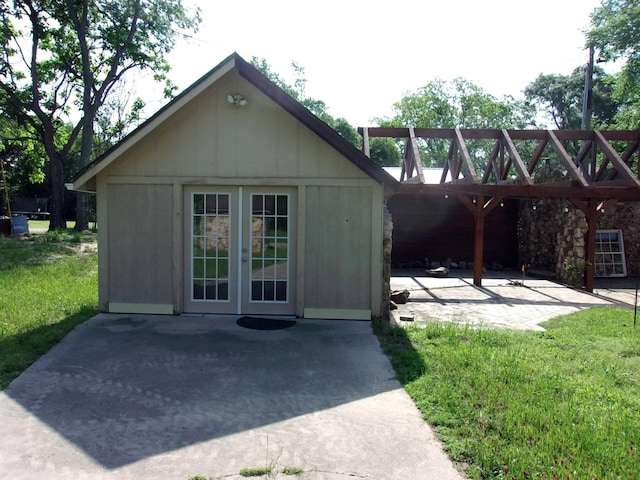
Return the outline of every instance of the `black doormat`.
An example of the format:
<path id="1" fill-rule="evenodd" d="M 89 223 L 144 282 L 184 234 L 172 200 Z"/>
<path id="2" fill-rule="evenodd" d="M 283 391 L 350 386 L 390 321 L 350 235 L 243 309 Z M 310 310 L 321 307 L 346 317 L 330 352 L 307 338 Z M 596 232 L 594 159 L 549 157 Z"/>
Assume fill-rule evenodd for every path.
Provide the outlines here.
<path id="1" fill-rule="evenodd" d="M 238 319 L 237 324 L 242 327 L 257 330 L 277 330 L 291 327 L 297 323 L 293 320 L 284 320 L 280 319 L 264 318 L 246 316 Z"/>

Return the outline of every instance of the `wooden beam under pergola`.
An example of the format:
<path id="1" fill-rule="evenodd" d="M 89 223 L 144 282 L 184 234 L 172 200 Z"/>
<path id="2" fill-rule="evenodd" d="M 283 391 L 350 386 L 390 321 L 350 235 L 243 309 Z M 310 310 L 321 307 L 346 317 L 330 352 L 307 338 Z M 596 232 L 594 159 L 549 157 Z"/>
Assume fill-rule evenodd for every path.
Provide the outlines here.
<path id="1" fill-rule="evenodd" d="M 475 228 L 474 251 L 474 284 L 481 286 L 484 227 L 484 219 L 503 198 L 528 199 L 566 199 L 584 213 L 587 220 L 585 290 L 594 291 L 595 230 L 601 206 L 624 201 L 640 201 L 640 177 L 638 171 L 640 144 L 640 131 L 546 130 L 397 128 L 393 127 L 358 128 L 363 137 L 364 151 L 369 156 L 369 140 L 374 137 L 406 139 L 399 194 L 421 196 L 455 196 L 474 214 Z M 435 159 L 442 169 L 439 183 L 425 184 L 419 147 L 419 140 L 439 139 L 450 143 L 445 158 Z M 547 157 L 553 155 L 563 170 L 561 179 L 538 178 L 536 171 L 546 152 Z M 470 153 L 468 140 L 494 141 L 491 151 L 482 164 Z M 624 151 L 621 155 L 612 143 L 624 144 Z M 570 153 L 579 142 L 581 148 L 574 154 Z M 533 143 L 534 147 L 522 148 Z"/>

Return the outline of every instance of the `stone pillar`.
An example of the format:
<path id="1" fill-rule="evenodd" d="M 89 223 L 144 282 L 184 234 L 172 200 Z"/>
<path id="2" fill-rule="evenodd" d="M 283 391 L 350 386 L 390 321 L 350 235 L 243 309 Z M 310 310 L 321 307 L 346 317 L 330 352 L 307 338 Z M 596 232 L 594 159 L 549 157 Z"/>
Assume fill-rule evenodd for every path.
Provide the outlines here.
<path id="1" fill-rule="evenodd" d="M 532 200 L 522 202 L 519 231 L 520 252 L 522 263 L 534 270 L 549 271 L 560 281 L 578 287 L 582 287 L 586 255 L 586 244 L 587 222 L 583 213 L 565 200 Z"/>
<path id="2" fill-rule="evenodd" d="M 383 271 L 383 286 L 381 312 L 382 318 L 384 320 L 389 320 L 390 312 L 389 306 L 390 296 L 391 263 L 392 239 L 393 223 L 392 216 L 388 210 L 385 202 L 383 213 Z"/>
<path id="3" fill-rule="evenodd" d="M 577 287 L 582 287 L 584 280 L 584 273 L 586 253 L 585 246 L 585 235 L 587 231 L 587 222 L 583 212 L 572 207 L 568 207 L 566 211 L 562 212 L 562 216 L 558 218 L 558 227 L 556 250 L 556 275 L 559 280 L 570 285 Z"/>

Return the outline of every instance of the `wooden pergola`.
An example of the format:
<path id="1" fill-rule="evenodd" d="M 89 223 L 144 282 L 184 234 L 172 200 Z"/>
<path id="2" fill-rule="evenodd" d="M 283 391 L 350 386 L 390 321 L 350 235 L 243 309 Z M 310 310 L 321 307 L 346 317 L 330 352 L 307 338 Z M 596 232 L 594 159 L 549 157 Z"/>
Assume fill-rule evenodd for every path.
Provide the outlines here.
<path id="1" fill-rule="evenodd" d="M 468 129 L 398 128 L 375 127 L 357 129 L 363 138 L 363 153 L 370 156 L 370 139 L 377 137 L 404 139 L 404 150 L 399 193 L 418 196 L 451 196 L 459 199 L 474 216 L 475 226 L 474 255 L 474 284 L 480 287 L 482 280 L 485 217 L 505 198 L 526 199 L 566 199 L 585 214 L 588 227 L 586 242 L 586 263 L 584 286 L 587 291 L 593 292 L 597 221 L 600 213 L 620 201 L 640 201 L 639 153 L 640 147 L 640 131 Z M 448 146 L 446 157 L 435 161 L 443 167 L 439 183 L 426 183 L 418 142 L 428 142 L 434 139 Z M 542 165 L 551 159 L 561 168 L 561 178 L 551 181 L 540 173 Z M 483 155 L 472 156 L 468 144 L 482 139 Z"/>

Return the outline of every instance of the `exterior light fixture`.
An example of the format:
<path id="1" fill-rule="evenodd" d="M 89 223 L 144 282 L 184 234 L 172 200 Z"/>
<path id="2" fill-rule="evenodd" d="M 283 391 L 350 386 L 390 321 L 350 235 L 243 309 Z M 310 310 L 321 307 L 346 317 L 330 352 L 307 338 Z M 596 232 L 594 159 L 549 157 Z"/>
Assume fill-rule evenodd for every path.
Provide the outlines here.
<path id="1" fill-rule="evenodd" d="M 227 102 L 230 104 L 241 107 L 246 106 L 248 103 L 247 99 L 242 95 L 237 93 L 235 94 L 228 94 L 227 97 Z"/>

